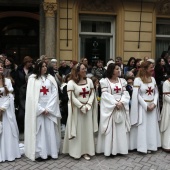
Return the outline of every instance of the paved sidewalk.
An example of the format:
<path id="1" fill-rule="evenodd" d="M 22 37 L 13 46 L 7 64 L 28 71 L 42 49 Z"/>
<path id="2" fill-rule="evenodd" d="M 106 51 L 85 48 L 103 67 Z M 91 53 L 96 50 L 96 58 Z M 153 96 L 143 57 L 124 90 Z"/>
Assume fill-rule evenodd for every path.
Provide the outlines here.
<path id="1" fill-rule="evenodd" d="M 57 160 L 50 160 L 43 162 L 33 162 L 29 160 L 23 156 L 22 158 L 17 160 L 14 162 L 10 162 L 0 163 L 0 170 L 170 170 L 170 153 L 163 152 L 160 148 L 160 150 L 154 153 L 150 154 L 141 154 L 135 151 L 136 152 L 130 152 L 128 155 L 124 156 L 105 157 L 102 154 L 94 156 L 90 161 L 86 161 L 86 160 L 82 158 L 78 160 L 76 160 L 67 155 L 62 155 L 61 154 Z"/>

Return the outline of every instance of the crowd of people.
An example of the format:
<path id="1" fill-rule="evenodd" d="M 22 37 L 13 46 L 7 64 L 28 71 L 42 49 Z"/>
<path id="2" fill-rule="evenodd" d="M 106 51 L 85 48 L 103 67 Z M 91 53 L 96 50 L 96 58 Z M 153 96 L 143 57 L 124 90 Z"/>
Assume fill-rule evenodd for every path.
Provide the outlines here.
<path id="1" fill-rule="evenodd" d="M 129 150 L 136 150 L 142 153 L 150 153 L 158 150 L 159 146 L 165 151 L 170 151 L 170 115 L 168 111 L 170 107 L 170 57 L 165 50 L 156 62 L 152 59 L 144 56 L 143 60 L 132 57 L 128 59 L 127 65 L 123 64 L 122 58 L 118 57 L 108 60 L 105 67 L 102 60 L 97 60 L 94 66 L 89 66 L 87 58 L 82 58 L 80 62 L 74 61 L 67 62 L 62 60 L 58 69 L 56 59 L 49 60 L 47 56 L 43 54 L 33 65 L 33 59 L 29 56 L 24 57 L 23 62 L 21 66 L 17 66 L 12 59 L 4 55 L 0 55 L 0 162 L 11 161 L 21 157 L 21 149 L 19 146 L 19 133 L 24 133 L 24 155 L 33 161 L 41 161 L 58 158 L 59 153 L 68 154 L 75 159 L 83 158 L 89 160 L 97 153 L 102 153 L 106 156 L 121 154 L 128 154 Z M 65 132 L 63 145 L 61 149 L 61 132 Z M 97 145 L 94 141 L 97 134 Z"/>

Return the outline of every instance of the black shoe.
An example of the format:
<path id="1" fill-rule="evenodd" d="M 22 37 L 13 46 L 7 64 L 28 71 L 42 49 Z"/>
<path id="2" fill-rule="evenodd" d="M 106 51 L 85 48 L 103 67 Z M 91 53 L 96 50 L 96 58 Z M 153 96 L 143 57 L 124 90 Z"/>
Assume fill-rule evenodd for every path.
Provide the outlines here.
<path id="1" fill-rule="evenodd" d="M 39 157 L 35 159 L 37 162 L 41 162 L 45 160 L 40 157 Z"/>
<path id="2" fill-rule="evenodd" d="M 52 159 L 51 155 L 50 157 L 49 155 L 46 160 L 48 160 Z"/>

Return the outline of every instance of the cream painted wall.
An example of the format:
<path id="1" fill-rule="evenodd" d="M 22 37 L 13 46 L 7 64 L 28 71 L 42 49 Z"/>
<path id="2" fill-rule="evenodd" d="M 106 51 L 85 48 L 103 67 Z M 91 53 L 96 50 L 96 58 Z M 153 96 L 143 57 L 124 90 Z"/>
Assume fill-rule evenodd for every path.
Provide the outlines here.
<path id="1" fill-rule="evenodd" d="M 79 36 L 78 30 L 79 28 L 79 14 L 104 15 L 112 15 L 116 16 L 116 30 L 115 34 L 116 34 L 115 44 L 116 56 L 122 56 L 124 61 L 127 62 L 129 58 L 133 56 L 137 58 L 143 58 L 146 56 L 153 58 L 155 54 L 156 28 L 156 21 L 155 2 L 144 1 L 143 6 L 141 20 L 140 46 L 138 49 L 139 32 L 140 18 L 140 14 L 141 6 L 140 1 L 130 0 L 121 0 L 123 1 L 116 0 L 112 0 L 116 11 L 110 12 L 93 10 L 95 11 L 81 11 L 80 7 L 84 0 L 68 0 L 69 4 L 68 5 L 69 9 L 68 10 L 68 47 L 67 44 L 67 9 L 66 0 L 58 0 L 57 5 L 58 3 L 57 20 L 57 46 L 56 44 L 57 51 L 57 55 L 60 60 L 78 60 Z"/>
<path id="2" fill-rule="evenodd" d="M 60 61 L 63 60 L 71 60 L 74 58 L 73 55 L 73 20 L 74 20 L 73 15 L 73 5 L 74 1 L 70 0 L 68 2 L 68 31 L 67 28 L 67 1 L 65 0 L 60 0 L 62 1 L 58 1 L 58 9 L 57 16 L 58 24 L 57 28 L 58 32 L 57 43 L 57 47 L 56 47 L 58 50 L 57 56 L 58 54 Z M 68 36 L 68 41 L 67 39 L 67 34 Z M 67 43 L 68 42 L 68 45 Z"/>
<path id="3" fill-rule="evenodd" d="M 126 2 L 128 1 L 124 2 L 124 9 L 125 13 L 124 22 L 125 23 L 124 30 L 124 60 L 127 61 L 131 57 L 140 58 L 144 58 L 144 56 L 147 56 L 153 59 L 154 51 L 152 44 L 154 43 L 155 39 L 154 35 L 153 34 L 153 29 L 155 29 L 154 21 L 153 23 L 154 13 L 154 3 L 143 3 L 142 9 L 141 22 L 140 42 L 140 45 L 138 49 L 138 46 L 139 36 L 140 16 L 141 6 L 140 2 Z"/>

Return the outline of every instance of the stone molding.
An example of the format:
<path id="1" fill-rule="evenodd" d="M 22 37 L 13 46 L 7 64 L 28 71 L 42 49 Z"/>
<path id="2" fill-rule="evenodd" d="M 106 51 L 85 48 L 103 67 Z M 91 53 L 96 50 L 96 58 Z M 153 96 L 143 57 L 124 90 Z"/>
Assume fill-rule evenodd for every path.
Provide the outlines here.
<path id="1" fill-rule="evenodd" d="M 45 2 L 44 1 L 43 6 L 45 13 L 46 17 L 54 17 L 55 15 L 56 10 L 57 12 L 57 3 L 53 3 Z"/>
<path id="2" fill-rule="evenodd" d="M 158 4 L 157 5 L 157 14 L 160 15 L 170 15 L 170 1 L 168 0 L 159 0 Z"/>
<path id="3" fill-rule="evenodd" d="M 114 8 L 113 7 L 113 1 L 109 0 L 105 1 L 107 0 L 99 0 L 101 1 L 97 0 L 85 0 L 87 1 L 82 1 L 82 2 L 81 6 L 80 11 L 90 11 L 105 12 L 115 12 Z"/>

